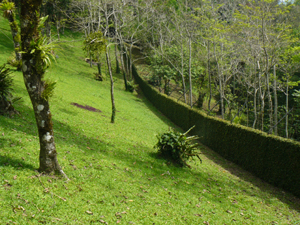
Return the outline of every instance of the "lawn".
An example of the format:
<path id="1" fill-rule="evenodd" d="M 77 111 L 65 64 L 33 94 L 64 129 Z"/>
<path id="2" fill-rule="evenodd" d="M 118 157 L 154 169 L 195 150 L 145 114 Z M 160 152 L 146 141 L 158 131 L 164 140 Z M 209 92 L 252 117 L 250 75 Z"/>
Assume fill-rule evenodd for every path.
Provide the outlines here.
<path id="1" fill-rule="evenodd" d="M 68 182 L 60 177 L 42 175 L 37 172 L 38 164 L 39 146 L 35 121 L 30 102 L 22 78 L 21 72 L 13 71 L 14 85 L 14 95 L 23 98 L 14 105 L 20 113 L 12 118 L 0 116 L 0 224 L 212 224 L 300 224 L 300 200 L 291 195 L 269 185 L 222 158 L 205 146 L 201 147 L 203 164 L 196 161 L 190 162 L 191 169 L 177 167 L 156 156 L 154 146 L 157 140 L 156 135 L 165 131 L 175 126 L 149 103 L 141 94 L 125 92 L 121 75 L 115 73 L 115 98 L 117 111 L 115 124 L 110 123 L 111 110 L 110 95 L 110 85 L 108 77 L 102 82 L 96 81 L 93 74 L 97 71 L 96 67 L 91 68 L 84 60 L 81 35 L 66 32 L 62 37 L 63 42 L 59 44 L 60 48 L 56 53 L 58 58 L 47 71 L 46 78 L 57 81 L 55 93 L 50 102 L 54 125 L 54 134 L 59 162 L 70 179 Z M 0 65 L 2 65 L 13 52 L 13 44 L 10 38 L 9 28 L 6 21 L 0 16 Z M 107 70 L 104 66 L 103 70 L 107 75 Z M 92 107 L 98 110 L 86 110 Z"/>

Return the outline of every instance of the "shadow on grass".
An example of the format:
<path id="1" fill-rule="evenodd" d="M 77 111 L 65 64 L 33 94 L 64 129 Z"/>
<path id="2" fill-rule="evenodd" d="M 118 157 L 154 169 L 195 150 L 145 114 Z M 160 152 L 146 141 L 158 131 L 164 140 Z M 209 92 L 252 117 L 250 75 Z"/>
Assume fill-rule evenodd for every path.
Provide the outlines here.
<path id="1" fill-rule="evenodd" d="M 32 171 L 39 169 L 32 166 L 32 165 L 25 162 L 24 161 L 24 160 L 12 158 L 7 156 L 1 156 L 0 154 L 0 167 L 6 167 L 10 166 L 19 169 L 25 169 L 34 170 Z"/>
<path id="2" fill-rule="evenodd" d="M 76 112 L 65 109 L 60 109 L 61 112 L 69 115 L 73 115 L 74 116 L 78 114 Z"/>
<path id="3" fill-rule="evenodd" d="M 196 190 L 208 189 L 217 186 L 224 186 L 224 189 L 233 190 L 246 195 L 251 196 L 255 195 L 257 197 L 268 201 L 269 195 L 271 195 L 290 206 L 291 208 L 300 212 L 300 203 L 298 199 L 289 194 L 285 194 L 280 190 L 269 185 L 233 164 L 224 159 L 216 153 L 207 148 L 203 147 L 202 150 L 203 155 L 234 175 L 245 181 L 254 185 L 260 189 L 260 193 L 246 186 L 248 185 L 240 186 L 228 179 L 222 179 L 222 172 L 215 174 L 209 174 L 201 171 L 201 165 L 197 169 L 181 168 L 168 163 L 163 159 L 157 157 L 155 150 L 140 144 L 130 144 L 125 140 L 118 140 L 119 145 L 117 146 L 109 142 L 102 137 L 89 137 L 76 127 L 71 127 L 66 122 L 53 119 L 54 126 L 55 138 L 57 145 L 75 145 L 80 149 L 84 150 L 88 159 L 95 153 L 99 153 L 108 157 L 112 160 L 121 161 L 129 167 L 133 172 L 128 172 L 128 175 L 134 179 L 138 179 L 134 172 L 139 170 L 150 180 L 147 184 L 155 188 L 161 187 L 167 184 L 177 182 L 178 184 L 172 188 L 180 191 L 190 193 L 191 189 Z M 29 107 L 23 106 L 20 117 L 12 119 L 6 118 L 5 123 L 0 119 L 0 126 L 14 127 L 17 131 L 27 133 L 32 135 L 36 135 L 36 127 L 34 123 L 30 124 L 27 122 L 24 126 L 24 121 L 21 115 L 32 115 L 33 113 Z M 17 168 L 21 167 L 36 170 L 34 166 L 25 163 L 24 161 L 7 157 L 1 157 L 0 161 L 2 166 L 6 163 Z M 172 123 L 166 120 L 165 116 L 157 111 L 148 101 L 145 101 L 146 106 L 163 121 L 170 126 L 175 127 Z M 212 194 L 207 195 L 208 200 L 217 201 L 218 197 Z M 218 198 L 222 200 L 227 197 L 225 192 L 224 195 Z M 190 186 L 185 183 L 187 179 L 191 182 Z M 71 112 L 62 110 L 62 113 L 70 114 Z M 60 156 L 66 154 L 59 151 Z M 123 149 L 122 146 L 130 147 L 127 149 Z"/>
<path id="4" fill-rule="evenodd" d="M 287 193 L 281 189 L 273 186 L 250 173 L 234 163 L 227 160 L 209 148 L 203 145 L 201 145 L 202 154 L 210 160 L 219 165 L 225 170 L 244 181 L 248 182 L 260 189 L 261 194 L 260 195 L 263 199 L 268 200 L 268 194 L 270 194 L 277 198 L 281 201 L 287 204 L 292 208 L 300 213 L 300 199 L 289 193 Z M 252 195 L 254 194 L 248 191 L 248 194 Z"/>
<path id="5" fill-rule="evenodd" d="M 11 35 L 9 36 L 10 35 L 5 35 L 0 29 L 0 41 L 1 39 L 0 45 L 2 49 L 3 47 L 5 51 L 13 51 L 14 47 L 13 41 Z"/>
<path id="6" fill-rule="evenodd" d="M 258 178 L 253 175 L 235 164 L 227 160 L 222 157 L 217 153 L 205 146 L 201 145 L 202 154 L 215 163 L 219 165 L 233 175 L 238 177 L 244 181 L 248 182 L 259 188 L 261 192 L 259 196 L 264 199 L 268 199 L 268 194 L 272 194 L 275 197 L 279 199 L 283 202 L 287 204 L 292 208 L 300 212 L 300 199 L 289 193 L 285 193 L 281 188 L 277 188 Z M 164 121 L 166 121 L 166 117 L 153 106 L 145 97 L 141 91 L 138 91 L 139 97 L 138 95 L 139 100 L 143 100 L 147 106 L 153 113 Z M 175 128 L 180 131 L 182 131 L 182 129 L 175 125 L 171 122 L 168 122 L 168 125 Z M 239 187 L 230 182 L 226 183 L 230 188 L 234 189 Z M 245 194 L 252 195 L 255 193 L 248 190 L 242 190 Z M 157 154 L 153 153 L 149 153 L 150 157 L 158 159 Z M 203 174 L 194 171 L 194 175 L 203 177 Z"/>

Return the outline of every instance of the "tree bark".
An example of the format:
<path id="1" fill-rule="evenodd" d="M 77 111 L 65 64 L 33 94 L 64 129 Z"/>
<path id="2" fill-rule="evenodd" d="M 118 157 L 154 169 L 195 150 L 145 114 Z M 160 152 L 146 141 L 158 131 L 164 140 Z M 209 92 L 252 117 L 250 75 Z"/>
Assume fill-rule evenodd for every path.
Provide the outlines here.
<path id="1" fill-rule="evenodd" d="M 186 88 L 184 74 L 184 58 L 183 47 L 183 43 L 181 43 L 181 72 L 182 82 L 183 88 L 184 100 L 187 105 L 186 91 Z"/>
<path id="2" fill-rule="evenodd" d="M 260 113 L 261 130 L 263 131 L 264 129 L 264 113 L 265 103 L 264 99 L 265 93 L 265 88 L 263 87 L 262 80 L 261 68 L 260 67 L 259 61 L 257 61 L 258 75 L 259 95 L 260 99 L 261 103 L 260 101 L 261 106 Z"/>
<path id="3" fill-rule="evenodd" d="M 60 41 L 60 20 L 58 20 L 56 21 L 56 25 L 57 33 L 58 41 Z"/>
<path id="4" fill-rule="evenodd" d="M 273 88 L 274 94 L 274 124 L 276 125 L 274 129 L 275 135 L 278 135 L 278 129 L 277 125 L 278 119 L 278 105 L 277 90 L 276 69 L 276 65 L 274 65 L 274 72 L 273 70 L 274 78 L 274 84 Z"/>
<path id="5" fill-rule="evenodd" d="M 224 95 L 223 91 L 224 93 L 223 87 L 222 80 L 223 82 L 222 76 L 223 78 L 223 74 L 221 74 L 222 71 L 221 70 L 219 60 L 217 59 L 216 50 L 216 45 L 217 44 L 213 43 L 214 49 L 214 54 L 217 66 L 218 79 L 219 85 L 219 89 L 220 103 L 219 103 L 220 105 L 219 110 L 221 113 L 222 119 L 224 119 L 224 101 L 223 99 Z"/>
<path id="6" fill-rule="evenodd" d="M 20 38 L 19 29 L 15 19 L 15 15 L 14 11 L 12 11 L 7 18 L 9 22 L 13 39 L 14 44 L 14 48 L 16 57 L 16 61 L 21 61 L 21 53 L 19 53 L 20 49 Z"/>
<path id="7" fill-rule="evenodd" d="M 42 94 L 45 89 L 45 83 L 42 79 L 45 71 L 43 63 L 41 59 L 41 53 L 38 51 L 31 53 L 34 47 L 31 43 L 39 40 L 39 32 L 38 28 L 40 7 L 42 3 L 42 0 L 21 0 L 21 39 L 23 56 L 22 54 L 22 68 L 24 81 L 32 104 L 36 120 L 38 130 L 40 146 L 39 167 L 39 171 L 46 173 L 58 172 L 66 177 L 57 160 L 57 153 L 54 140 L 53 123 L 48 100 L 42 97 Z"/>
<path id="8" fill-rule="evenodd" d="M 208 108 L 209 112 L 211 110 L 211 106 L 212 92 L 211 78 L 210 65 L 210 42 L 208 39 L 207 48 L 207 70 L 209 82 L 208 81 L 209 89 L 209 95 Z"/>
<path id="9" fill-rule="evenodd" d="M 97 58 L 97 62 L 98 74 L 101 78 L 102 77 L 101 66 L 100 57 L 98 53 Z"/>
<path id="10" fill-rule="evenodd" d="M 120 72 L 120 68 L 118 58 L 117 49 L 117 45 L 115 45 L 115 53 L 116 67 L 116 73 L 119 74 Z"/>
<path id="11" fill-rule="evenodd" d="M 190 94 L 189 92 L 190 96 L 190 107 L 194 106 L 193 105 L 193 101 L 192 96 L 193 98 L 192 91 L 192 82 L 191 71 L 192 55 L 191 40 L 192 42 L 191 37 L 189 37 L 189 90 Z"/>
<path id="12" fill-rule="evenodd" d="M 285 128 L 286 138 L 290 137 L 289 136 L 288 131 L 288 123 L 289 123 L 288 119 L 289 105 L 289 101 L 288 103 L 289 99 L 289 80 L 287 76 L 286 87 L 286 110 L 287 116 L 286 114 Z"/>
<path id="13" fill-rule="evenodd" d="M 257 114 L 257 105 L 256 101 L 257 97 L 257 90 L 255 86 L 254 91 L 254 99 L 253 103 L 254 111 L 253 109 L 254 115 L 254 119 L 252 127 L 253 128 L 255 129 L 256 128 Z"/>
<path id="14" fill-rule="evenodd" d="M 114 84 L 112 72 L 111 64 L 108 50 L 106 50 L 106 56 L 107 64 L 109 72 L 111 84 L 111 96 L 112 110 L 111 123 L 114 123 L 115 119 L 116 110 L 115 106 L 114 95 Z"/>

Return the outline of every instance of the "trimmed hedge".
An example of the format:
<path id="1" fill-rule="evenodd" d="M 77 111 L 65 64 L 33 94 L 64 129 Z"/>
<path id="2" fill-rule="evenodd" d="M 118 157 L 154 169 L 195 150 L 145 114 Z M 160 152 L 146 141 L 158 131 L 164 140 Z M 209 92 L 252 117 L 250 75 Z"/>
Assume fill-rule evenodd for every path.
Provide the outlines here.
<path id="1" fill-rule="evenodd" d="M 230 122 L 209 116 L 180 102 L 166 95 L 160 93 L 139 76 L 134 65 L 133 67 L 133 76 L 146 97 L 150 102 L 166 116 L 177 125 L 186 130 L 195 125 L 197 126 L 190 132 L 199 136 L 202 143 L 221 155 L 225 158 L 235 163 L 264 180 L 274 185 L 292 193 L 300 198 L 300 143 L 276 136 L 267 134 L 257 130 L 243 126 L 234 124 L 230 124 Z"/>

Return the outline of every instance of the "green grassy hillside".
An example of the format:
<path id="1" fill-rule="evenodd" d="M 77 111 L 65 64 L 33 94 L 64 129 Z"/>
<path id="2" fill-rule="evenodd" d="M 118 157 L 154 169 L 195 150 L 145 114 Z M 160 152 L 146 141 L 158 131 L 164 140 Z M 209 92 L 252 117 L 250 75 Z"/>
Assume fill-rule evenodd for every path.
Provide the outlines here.
<path id="1" fill-rule="evenodd" d="M 117 112 L 115 125 L 110 123 L 111 109 L 109 86 L 109 79 L 102 82 L 95 81 L 93 73 L 97 71 L 96 67 L 92 68 L 84 61 L 80 35 L 75 36 L 71 33 L 66 33 L 60 46 L 57 60 L 47 72 L 47 77 L 58 82 L 50 103 L 53 116 L 55 138 L 59 161 L 70 180 L 69 182 L 53 176 L 42 176 L 37 172 L 39 147 L 34 117 L 29 99 L 24 86 L 21 73 L 14 71 L 14 95 L 23 99 L 14 106 L 21 113 L 11 118 L 0 116 L 0 224 L 179 224 L 300 224 L 300 204 L 298 199 L 259 180 L 223 159 L 208 149 L 202 147 L 203 163 L 191 162 L 192 169 L 174 167 L 162 159 L 157 159 L 153 147 L 156 142 L 156 134 L 166 131 L 172 124 L 140 95 L 125 92 L 120 75 L 115 75 L 115 96 Z M 2 65 L 13 52 L 13 46 L 9 32 L 9 28 L 6 21 L 0 16 L 0 65 Z M 72 102 L 100 110 L 95 112 L 75 106 Z"/>

